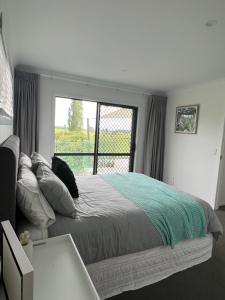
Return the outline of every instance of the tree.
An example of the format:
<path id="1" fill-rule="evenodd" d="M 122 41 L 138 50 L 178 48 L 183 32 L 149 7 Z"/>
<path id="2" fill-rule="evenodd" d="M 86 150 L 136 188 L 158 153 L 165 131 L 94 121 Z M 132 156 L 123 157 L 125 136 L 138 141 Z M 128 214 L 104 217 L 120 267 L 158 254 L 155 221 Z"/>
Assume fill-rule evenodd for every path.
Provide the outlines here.
<path id="1" fill-rule="evenodd" d="M 69 130 L 73 131 L 74 130 L 80 130 L 82 129 L 83 121 L 83 108 L 82 101 L 77 100 L 73 100 L 71 103 L 68 114 L 68 126 Z"/>

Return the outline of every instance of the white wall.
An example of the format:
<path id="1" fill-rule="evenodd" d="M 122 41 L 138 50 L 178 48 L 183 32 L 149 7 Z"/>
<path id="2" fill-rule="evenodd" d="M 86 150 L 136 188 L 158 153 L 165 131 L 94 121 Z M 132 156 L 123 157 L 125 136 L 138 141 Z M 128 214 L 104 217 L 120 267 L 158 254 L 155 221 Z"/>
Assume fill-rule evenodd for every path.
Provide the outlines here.
<path id="1" fill-rule="evenodd" d="M 135 171 L 140 172 L 142 168 L 143 147 L 145 130 L 145 122 L 146 116 L 145 116 L 147 101 L 147 96 L 135 94 L 135 93 L 118 90 L 112 88 L 89 85 L 72 81 L 60 79 L 52 79 L 41 76 L 40 85 L 40 117 L 39 140 L 39 151 L 48 159 L 50 159 L 54 152 L 54 100 L 56 96 L 76 98 L 86 100 L 96 100 L 111 103 L 129 105 L 138 107 L 137 142 L 136 152 Z"/>
<path id="2" fill-rule="evenodd" d="M 168 94 L 168 100 L 166 124 L 166 141 L 165 154 L 164 177 L 164 181 L 170 184 L 174 184 L 178 188 L 201 198 L 205 200 L 214 207 L 216 194 L 218 174 L 220 159 L 220 155 L 223 131 L 223 127 L 225 115 L 225 79 L 221 79 L 183 89 L 172 91 Z M 198 127 L 198 131 L 196 135 L 178 134 L 174 133 L 175 121 L 175 114 L 176 106 L 188 104 L 200 104 L 200 110 Z"/>

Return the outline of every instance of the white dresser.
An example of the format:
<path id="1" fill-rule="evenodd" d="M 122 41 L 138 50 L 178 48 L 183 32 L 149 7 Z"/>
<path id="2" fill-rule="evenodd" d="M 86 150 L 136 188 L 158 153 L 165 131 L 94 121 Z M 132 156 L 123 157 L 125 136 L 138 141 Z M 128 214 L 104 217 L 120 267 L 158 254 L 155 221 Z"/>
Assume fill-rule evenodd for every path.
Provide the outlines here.
<path id="1" fill-rule="evenodd" d="M 34 300 L 100 300 L 95 288 L 91 280 L 77 249 L 72 239 L 71 235 L 64 235 L 36 242 L 34 245 L 33 262 L 32 262 L 34 269 Z"/>

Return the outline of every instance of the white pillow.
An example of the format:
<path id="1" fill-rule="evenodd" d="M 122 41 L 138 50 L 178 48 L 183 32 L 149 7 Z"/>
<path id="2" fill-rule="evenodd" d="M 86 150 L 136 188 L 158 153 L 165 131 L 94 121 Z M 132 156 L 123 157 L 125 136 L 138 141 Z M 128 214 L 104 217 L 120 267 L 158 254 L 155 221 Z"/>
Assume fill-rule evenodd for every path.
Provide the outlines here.
<path id="1" fill-rule="evenodd" d="M 36 177 L 30 169 L 26 167 L 21 167 L 19 173 L 17 185 L 17 202 L 20 209 L 27 219 L 33 224 L 41 228 L 47 228 L 55 222 L 55 214 L 53 210 L 49 204 L 46 200 L 39 187 L 38 182 Z"/>
<path id="2" fill-rule="evenodd" d="M 32 167 L 32 163 L 30 157 L 25 154 L 26 153 L 21 152 L 20 154 L 19 161 L 19 165 L 20 169 L 22 167 L 26 167 L 30 168 Z"/>

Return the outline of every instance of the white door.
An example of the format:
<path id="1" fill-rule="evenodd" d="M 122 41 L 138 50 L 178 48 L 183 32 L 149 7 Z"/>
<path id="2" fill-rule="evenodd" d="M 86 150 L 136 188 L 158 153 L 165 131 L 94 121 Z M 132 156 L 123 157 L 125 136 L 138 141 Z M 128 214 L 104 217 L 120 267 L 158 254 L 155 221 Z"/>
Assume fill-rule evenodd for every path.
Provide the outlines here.
<path id="1" fill-rule="evenodd" d="M 225 206 L 225 126 L 224 124 L 223 138 L 221 150 L 220 161 L 220 165 L 219 172 L 217 189 L 216 202 L 215 208 L 217 209 L 220 206 Z"/>

